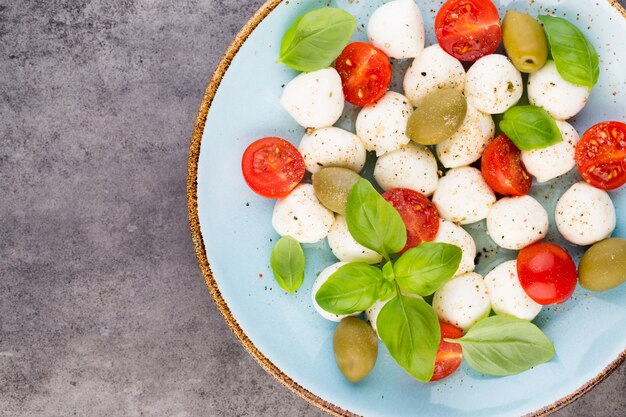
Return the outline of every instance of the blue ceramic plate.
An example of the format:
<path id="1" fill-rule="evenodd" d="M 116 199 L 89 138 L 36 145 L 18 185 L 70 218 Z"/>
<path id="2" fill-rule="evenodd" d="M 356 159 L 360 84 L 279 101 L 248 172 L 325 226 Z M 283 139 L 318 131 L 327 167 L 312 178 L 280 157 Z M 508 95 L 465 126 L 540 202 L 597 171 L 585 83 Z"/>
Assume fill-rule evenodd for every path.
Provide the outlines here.
<path id="1" fill-rule="evenodd" d="M 307 264 L 305 283 L 295 296 L 288 295 L 275 283 L 269 265 L 269 256 L 277 236 L 271 225 L 272 201 L 261 198 L 249 190 L 240 174 L 240 162 L 243 151 L 255 139 L 266 136 L 281 136 L 297 144 L 304 132 L 279 105 L 282 86 L 296 76 L 295 72 L 276 62 L 282 35 L 298 15 L 329 3 L 324 1 L 290 1 L 270 0 L 252 19 L 233 42 L 207 90 L 195 128 L 189 163 L 188 194 L 191 225 L 196 250 L 208 287 L 226 320 L 248 350 L 262 365 L 285 385 L 312 403 L 335 415 L 404 416 L 419 414 L 426 416 L 517 416 L 529 413 L 541 415 L 557 409 L 590 389 L 619 364 L 626 357 L 626 285 L 612 291 L 596 294 L 578 288 L 573 298 L 561 306 L 545 308 L 536 321 L 554 343 L 557 353 L 552 361 L 520 375 L 503 378 L 482 376 L 465 365 L 451 377 L 439 383 L 422 385 L 397 366 L 382 344 L 375 369 L 365 381 L 356 385 L 346 382 L 336 367 L 332 350 L 332 337 L 335 324 L 324 320 L 317 315 L 310 302 L 310 288 L 318 272 L 336 261 L 325 242 L 306 246 Z M 614 1 L 547 0 L 526 1 L 496 0 L 501 13 L 510 8 L 533 14 L 551 13 L 568 18 L 584 30 L 600 54 L 601 76 L 585 109 L 572 123 L 581 133 L 597 122 L 608 120 L 626 120 L 626 63 L 623 57 L 626 22 L 624 13 Z M 369 16 L 384 0 L 336 0 L 330 4 L 347 10 L 358 18 L 359 24 L 353 40 L 366 40 L 364 30 Z M 576 172 L 532 191 L 552 214 L 556 200 L 569 185 L 578 180 Z M 433 19 L 443 0 L 417 0 L 424 17 L 427 33 L 427 44 L 434 44 Z M 618 213 L 618 227 L 614 236 L 626 237 L 626 189 L 612 194 Z M 514 253 L 496 251 L 494 255 L 482 259 L 477 271 L 483 274 Z M 494 244 L 483 234 L 484 224 L 469 228 L 481 248 L 494 248 Z M 348 108 L 339 125 L 352 128 L 355 108 Z M 549 241 L 563 243 L 552 225 Z M 581 251 L 568 244 L 568 250 L 578 255 Z M 407 63 L 394 65 L 401 73 Z"/>

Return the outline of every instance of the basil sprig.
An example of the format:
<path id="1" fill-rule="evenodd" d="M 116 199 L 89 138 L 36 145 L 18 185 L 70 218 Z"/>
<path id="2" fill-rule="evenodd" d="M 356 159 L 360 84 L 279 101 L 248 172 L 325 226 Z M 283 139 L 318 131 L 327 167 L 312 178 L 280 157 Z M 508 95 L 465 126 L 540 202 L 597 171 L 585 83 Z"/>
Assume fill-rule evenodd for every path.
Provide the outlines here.
<path id="1" fill-rule="evenodd" d="M 538 18 L 542 23 L 548 39 L 552 56 L 555 62 L 558 72 L 563 79 L 571 83 L 582 86 L 586 86 L 590 89 L 594 87 L 598 80 L 600 72 L 598 55 L 595 49 L 582 32 L 574 25 L 565 19 L 541 14 Z"/>
<path id="2" fill-rule="evenodd" d="M 463 356 L 470 366 L 481 373 L 498 376 L 505 376 L 517 374 L 523 372 L 548 361 L 554 356 L 554 346 L 541 330 L 529 321 L 507 316 L 493 316 L 481 320 L 471 328 L 464 337 L 457 339 L 444 339 L 449 342 L 461 344 L 463 351 Z"/>
<path id="3" fill-rule="evenodd" d="M 422 300 L 408 297 L 399 294 L 384 305 L 378 317 L 376 325 L 381 339 L 396 362 L 406 370 L 410 375 L 423 382 L 427 382 L 433 377 L 436 356 L 441 336 L 437 315 L 431 306 Z"/>
<path id="4" fill-rule="evenodd" d="M 292 293 L 299 289 L 304 280 L 305 257 L 302 248 L 297 240 L 289 236 L 284 236 L 276 244 L 271 254 L 270 263 L 274 276 L 280 287 L 287 291 Z"/>
<path id="5" fill-rule="evenodd" d="M 382 269 L 363 263 L 350 263 L 343 266 L 330 276 L 315 295 L 316 302 L 326 311 L 339 315 L 356 313 L 367 309 L 379 300 L 386 301 L 377 319 L 377 327 L 380 337 L 394 359 L 410 374 L 420 381 L 429 381 L 433 374 L 436 355 L 441 337 L 437 315 L 431 306 L 422 300 L 410 297 L 403 294 L 430 295 L 452 278 L 460 263 L 462 252 L 458 246 L 442 243 L 423 243 L 401 255 L 394 265 L 389 256 L 402 250 L 406 243 L 406 227 L 397 210 L 380 195 L 367 180 L 361 179 L 350 190 L 346 211 L 346 219 L 351 234 L 360 244 L 376 251 L 385 257 L 386 261 Z"/>
<path id="6" fill-rule="evenodd" d="M 462 256 L 462 250 L 457 246 L 451 244 L 428 242 L 411 249 L 402 255 L 397 261 L 394 266 L 395 279 L 400 287 L 404 291 L 422 296 L 428 296 L 432 294 L 452 278 L 458 269 Z"/>
<path id="7" fill-rule="evenodd" d="M 356 19 L 349 13 L 342 9 L 326 7 L 307 13 L 296 20 L 284 35 L 281 46 L 279 61 L 296 70 L 306 72 L 315 71 L 329 67 L 349 42 L 356 26 Z"/>
<path id="8" fill-rule="evenodd" d="M 346 209 L 346 221 L 351 235 L 358 243 L 381 254 L 388 261 L 391 254 L 399 252 L 404 248 L 407 238 L 406 226 L 397 210 L 379 194 L 367 180 L 361 178 L 352 188 L 349 194 Z"/>
<path id="9" fill-rule="evenodd" d="M 507 135 L 520 150 L 527 151 L 544 148 L 558 143 L 562 141 L 562 135 L 554 119 L 543 109 L 537 106 L 529 105 L 523 106 L 515 106 L 506 111 L 499 125 L 500 129 Z"/>
<path id="10" fill-rule="evenodd" d="M 315 296 L 316 302 L 325 310 L 336 315 L 350 314 L 363 311 L 370 307 L 378 300 L 384 281 L 382 271 L 375 267 L 362 262 L 356 262 L 344 265 L 337 270 L 320 288 Z"/>

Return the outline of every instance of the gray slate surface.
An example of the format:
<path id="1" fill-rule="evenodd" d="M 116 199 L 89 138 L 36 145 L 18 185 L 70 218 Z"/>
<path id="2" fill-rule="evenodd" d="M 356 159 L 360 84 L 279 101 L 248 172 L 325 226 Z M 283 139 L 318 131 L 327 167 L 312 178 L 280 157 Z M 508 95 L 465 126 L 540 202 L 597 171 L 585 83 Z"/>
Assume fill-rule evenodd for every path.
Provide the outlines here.
<path id="1" fill-rule="evenodd" d="M 211 301 L 195 259 L 187 225 L 185 190 L 186 163 L 190 134 L 201 96 L 212 72 L 229 41 L 262 2 L 226 0 L 184 1 L 111 0 L 107 1 L 4 0 L 0 4 L 0 416 L 322 416 L 321 412 L 289 393 L 260 368 L 236 341 Z M 561 416 L 623 416 L 626 412 L 626 366 L 622 367 L 594 391 L 557 414 Z"/>

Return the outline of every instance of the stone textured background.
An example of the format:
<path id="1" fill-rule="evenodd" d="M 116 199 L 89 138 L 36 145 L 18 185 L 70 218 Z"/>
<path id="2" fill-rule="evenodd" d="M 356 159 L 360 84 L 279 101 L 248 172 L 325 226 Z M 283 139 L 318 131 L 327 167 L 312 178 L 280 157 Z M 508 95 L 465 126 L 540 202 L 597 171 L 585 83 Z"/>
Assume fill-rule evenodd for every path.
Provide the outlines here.
<path id="1" fill-rule="evenodd" d="M 187 222 L 185 188 L 188 143 L 200 100 L 214 66 L 234 35 L 262 1 L 208 0 L 201 1 L 115 0 L 101 1 L 3 0 L 0 9 L 0 416 L 320 416 L 324 415 L 281 387 L 253 361 L 233 336 L 210 300 L 193 252 Z M 556 415 L 561 416 L 623 416 L 626 412 L 626 369 L 624 365 L 595 390 Z"/>

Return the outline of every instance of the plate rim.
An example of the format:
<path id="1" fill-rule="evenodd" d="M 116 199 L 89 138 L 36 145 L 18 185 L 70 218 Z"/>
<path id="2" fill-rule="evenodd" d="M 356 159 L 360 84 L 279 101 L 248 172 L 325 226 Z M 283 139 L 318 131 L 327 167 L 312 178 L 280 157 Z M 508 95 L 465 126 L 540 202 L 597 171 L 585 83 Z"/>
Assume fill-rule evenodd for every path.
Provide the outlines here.
<path id="1" fill-rule="evenodd" d="M 256 347 L 239 325 L 222 296 L 210 266 L 205 248 L 199 220 L 197 182 L 199 159 L 202 139 L 208 114 L 216 94 L 227 71 L 235 57 L 247 39 L 259 25 L 283 0 L 267 0 L 245 24 L 232 41 L 221 58 L 204 92 L 194 125 L 191 138 L 187 168 L 187 208 L 192 242 L 199 266 L 208 289 L 214 302 L 225 321 L 240 343 L 261 367 L 285 387 L 315 407 L 333 416 L 340 417 L 359 417 L 358 415 L 325 400 L 303 387 L 283 372 Z M 605 379 L 626 360 L 626 348 L 621 354 L 598 374 L 573 392 L 544 407 L 525 415 L 525 417 L 544 417 L 564 407 L 590 391 Z M 615 0 L 605 0 L 622 15 L 626 20 L 626 10 Z"/>

